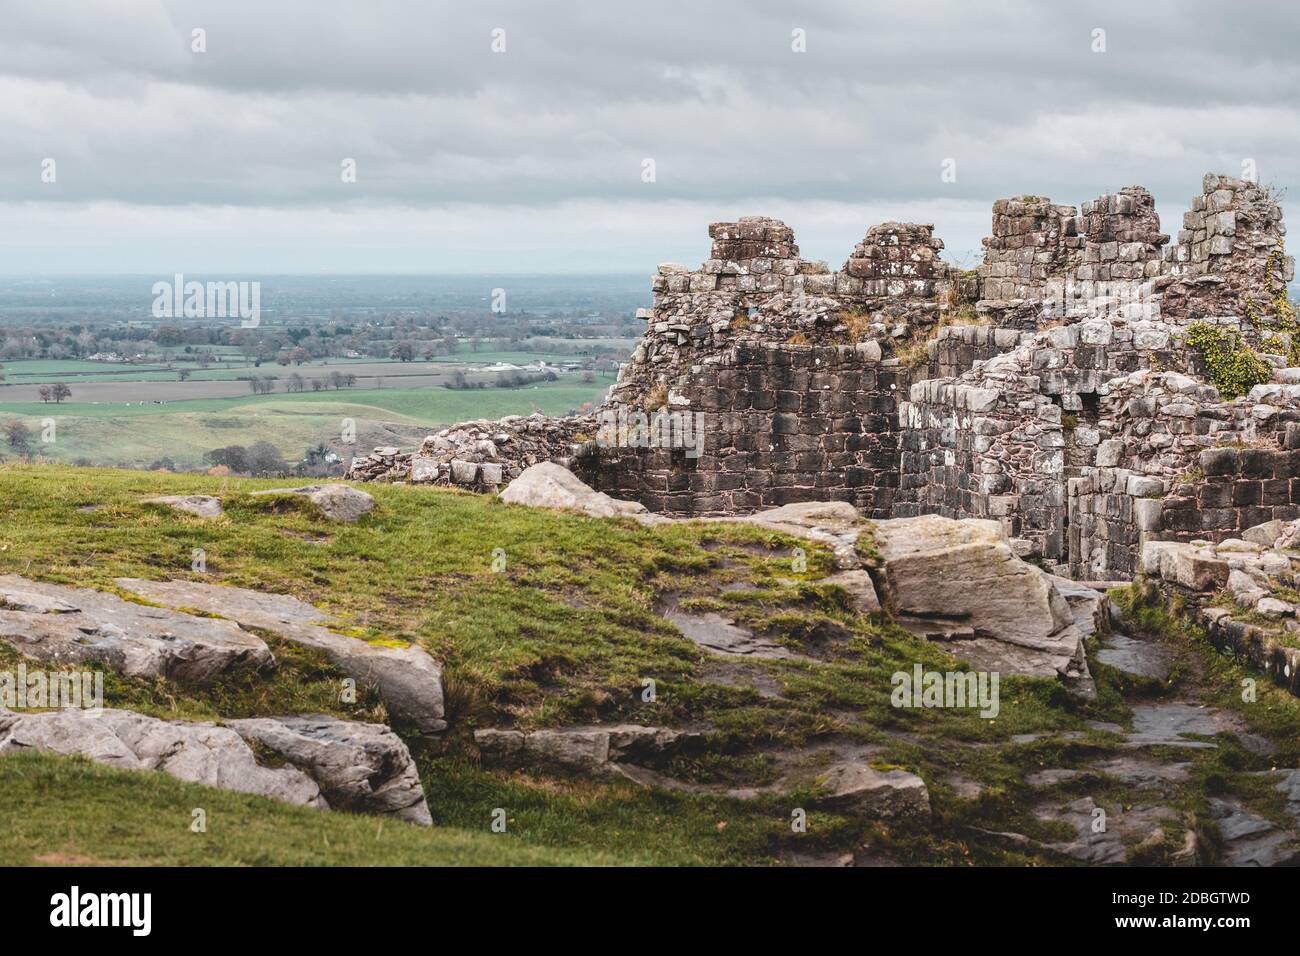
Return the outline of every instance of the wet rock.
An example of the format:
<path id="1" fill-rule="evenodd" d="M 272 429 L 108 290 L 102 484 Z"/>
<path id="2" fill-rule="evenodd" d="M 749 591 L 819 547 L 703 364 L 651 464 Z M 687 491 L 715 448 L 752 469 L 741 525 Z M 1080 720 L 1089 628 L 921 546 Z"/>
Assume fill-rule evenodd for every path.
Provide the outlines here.
<path id="1" fill-rule="evenodd" d="M 311 501 L 325 518 L 350 523 L 355 522 L 374 508 L 375 502 L 370 494 L 340 483 L 323 484 L 252 492 L 253 496 L 278 495 L 295 495 L 304 497 Z"/>
<path id="2" fill-rule="evenodd" d="M 13 575 L 0 576 L 0 638 L 28 657 L 61 665 L 99 661 L 114 670 L 133 676 L 154 676 L 205 683 L 239 666 L 271 667 L 275 660 L 265 642 L 231 622 L 133 603 L 108 593 L 39 582 Z"/>
<path id="3" fill-rule="evenodd" d="M 442 731 L 446 726 L 441 667 L 419 646 L 395 647 L 376 645 L 337 633 L 324 626 L 331 618 L 320 610 L 289 595 L 270 594 L 247 589 L 184 581 L 155 581 L 122 577 L 116 581 L 118 586 L 157 603 L 175 607 L 187 607 L 229 618 L 245 625 L 270 631 L 285 639 L 323 652 L 331 661 L 363 687 L 377 690 L 392 715 L 426 732 Z M 229 622 L 213 621 L 230 626 Z"/>
<path id="4" fill-rule="evenodd" d="M 231 720 L 226 724 L 245 740 L 268 748 L 315 780 L 332 809 L 387 815 L 424 826 L 433 824 L 417 770 L 405 743 L 385 725 L 344 720 L 326 715 L 295 716 Z"/>

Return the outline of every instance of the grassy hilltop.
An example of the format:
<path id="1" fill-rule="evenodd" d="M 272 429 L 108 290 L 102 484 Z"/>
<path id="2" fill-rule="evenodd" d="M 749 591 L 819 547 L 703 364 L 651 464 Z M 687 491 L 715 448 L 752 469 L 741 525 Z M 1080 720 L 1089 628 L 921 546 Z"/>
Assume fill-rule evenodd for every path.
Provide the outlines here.
<path id="1" fill-rule="evenodd" d="M 117 772 L 77 759 L 28 755 L 0 758 L 0 862 L 516 864 L 521 863 L 772 864 L 818 855 L 869 850 L 901 862 L 949 865 L 1060 862 L 1044 851 L 981 836 L 1010 829 L 1046 841 L 1061 836 L 1032 816 L 1026 774 L 1119 749 L 1117 737 L 1087 722 L 1127 720 L 1124 694 L 1164 694 L 1168 686 L 1141 686 L 1098 664 L 1099 699 L 1083 703 L 1052 682 L 1004 677 L 997 720 L 963 710 L 898 710 L 890 705 L 890 674 L 913 667 L 960 669 L 940 648 L 909 636 L 884 615 L 856 616 L 841 588 L 822 581 L 833 569 L 826 551 L 755 527 L 699 522 L 651 528 L 503 505 L 492 497 L 418 487 L 368 486 L 379 506 L 356 525 L 324 524 L 307 504 L 246 494 L 288 482 L 10 464 L 0 467 L 0 572 L 114 591 L 114 577 L 187 578 L 293 594 L 338 616 L 349 634 L 371 640 L 418 642 L 444 663 L 450 728 L 439 740 L 409 736 L 436 825 L 431 829 L 341 813 L 323 813 L 178 782 L 161 774 Z M 481 764 L 471 736 L 475 727 L 537 728 L 620 722 L 705 729 L 712 734 L 707 751 L 680 758 L 671 775 L 692 785 L 674 792 L 609 781 L 490 769 Z M 311 712 L 387 721 L 376 699 L 345 707 L 337 702 L 338 670 L 309 651 L 269 639 L 281 665 L 271 680 L 236 674 L 207 688 L 107 675 L 107 704 L 168 718 L 206 719 Z M 810 809 L 806 834 L 791 831 L 791 811 L 812 795 L 767 793 L 743 801 L 708 791 L 725 786 L 764 787 L 791 755 L 814 762 L 825 739 L 873 748 L 872 764 L 919 772 L 930 788 L 935 815 L 929 823 L 886 824 Z M 1249 773 L 1297 760 L 1300 702 L 1261 682 L 1261 703 L 1241 711 L 1250 728 L 1280 748 L 1268 759 L 1231 743 L 1186 754 L 1193 772 L 1171 801 L 1178 811 L 1204 815 L 1206 795 L 1232 788 L 1270 817 L 1282 814 L 1280 798 Z M 704 653 L 655 611 L 664 595 L 695 611 L 719 610 L 782 643 L 813 651 L 816 658 L 724 664 Z M 1180 661 L 1169 684 L 1195 685 L 1219 707 L 1233 707 L 1238 668 L 1158 610 L 1143 609 L 1146 629 L 1164 631 Z M 147 496 L 184 493 L 222 494 L 226 516 L 205 521 L 142 502 Z M 1124 802 L 1125 785 L 1110 782 L 1087 792 Z M 189 832 L 191 808 L 207 809 L 208 833 Z M 206 551 L 207 575 L 190 572 L 194 548 Z M 496 807 L 507 812 L 507 833 L 489 830 Z M 11 668 L 20 658 L 0 643 L 0 668 Z M 808 551 L 807 571 L 793 570 L 794 548 Z M 656 700 L 641 699 L 646 679 L 656 682 Z M 505 550 L 505 569 L 493 570 L 493 549 Z"/>

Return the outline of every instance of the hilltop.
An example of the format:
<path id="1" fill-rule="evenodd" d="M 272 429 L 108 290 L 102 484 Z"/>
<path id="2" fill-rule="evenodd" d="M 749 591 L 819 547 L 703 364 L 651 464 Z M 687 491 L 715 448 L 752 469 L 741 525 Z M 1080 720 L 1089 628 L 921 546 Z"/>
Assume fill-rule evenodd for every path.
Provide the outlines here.
<path id="1" fill-rule="evenodd" d="M 354 523 L 331 521 L 300 495 L 255 496 L 284 482 L 8 464 L 0 469 L 0 575 L 105 591 L 140 607 L 157 606 L 124 586 L 121 579 L 176 580 L 292 596 L 329 615 L 331 631 L 378 648 L 418 647 L 440 664 L 447 728 L 433 733 L 408 726 L 373 689 L 342 703 L 338 662 L 262 627 L 245 627 L 275 655 L 274 667 L 232 668 L 207 682 L 126 674 L 104 665 L 106 706 L 168 721 L 229 721 L 303 713 L 392 725 L 410 751 L 434 826 L 429 828 L 358 813 L 320 811 L 174 780 L 162 773 L 106 769 L 76 757 L 26 754 L 2 759 L 7 861 L 223 862 L 791 864 L 837 862 L 961 865 L 1066 862 L 1207 862 L 1239 852 L 1272 862 L 1293 845 L 1286 794 L 1269 772 L 1300 760 L 1300 701 L 1263 680 L 1251 705 L 1239 699 L 1244 671 L 1147 585 L 1115 590 L 1087 644 L 1092 694 L 1077 694 L 1056 678 L 1003 675 L 995 719 L 964 708 L 901 709 L 891 704 L 891 675 L 914 670 L 963 671 L 966 666 L 903 626 L 896 593 L 883 589 L 884 607 L 874 611 L 841 575 L 845 559 L 861 560 L 878 584 L 887 524 L 863 522 L 852 551 L 750 522 L 642 522 L 530 508 L 452 489 L 369 484 L 375 507 Z M 1163 674 L 1144 677 L 1104 662 L 1120 627 L 1162 649 Z M 144 500 L 161 494 L 218 496 L 223 516 L 205 519 Z M 1096 807 L 1109 808 L 1113 840 L 1079 850 L 1076 825 Z M 1234 819 L 1262 820 L 1267 845 L 1239 845 L 1218 826 L 1227 806 Z M 752 644 L 721 654 L 694 630 L 719 619 Z M 630 752 L 585 749 L 630 727 L 656 728 L 656 737 L 631 735 Z M 1152 727 L 1194 702 L 1203 718 L 1184 727 Z M 890 781 L 886 789 L 844 785 L 849 772 Z M 22 660 L 13 646 L 0 641 L 0 665 L 11 670 Z M 195 806 L 207 808 L 207 833 L 188 831 Z M 504 810 L 505 833 L 491 829 L 497 809 Z M 194 549 L 203 549 L 205 571 L 193 571 Z M 796 809 L 807 815 L 803 832 L 791 825 Z M 254 746 L 260 762 L 284 766 Z"/>

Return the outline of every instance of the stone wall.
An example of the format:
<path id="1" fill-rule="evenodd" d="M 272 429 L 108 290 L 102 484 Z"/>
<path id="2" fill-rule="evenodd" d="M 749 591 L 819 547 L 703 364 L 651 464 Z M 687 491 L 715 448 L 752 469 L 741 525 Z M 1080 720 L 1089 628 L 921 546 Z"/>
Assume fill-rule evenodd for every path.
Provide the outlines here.
<path id="1" fill-rule="evenodd" d="M 898 441 L 897 401 L 907 388 L 908 372 L 895 360 L 882 360 L 874 342 L 859 347 L 741 343 L 673 380 L 671 413 L 695 416 L 704 447 L 697 457 L 684 448 L 612 447 L 606 442 L 582 462 L 580 474 L 599 490 L 640 501 L 654 511 L 677 514 L 743 513 L 800 501 L 837 500 L 850 502 L 871 517 L 889 517 L 897 481 Z"/>

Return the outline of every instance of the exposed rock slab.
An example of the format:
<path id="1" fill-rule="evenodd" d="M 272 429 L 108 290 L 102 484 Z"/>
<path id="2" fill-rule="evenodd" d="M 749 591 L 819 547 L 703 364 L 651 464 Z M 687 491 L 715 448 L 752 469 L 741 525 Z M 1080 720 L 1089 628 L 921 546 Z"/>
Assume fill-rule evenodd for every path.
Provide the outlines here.
<path id="1" fill-rule="evenodd" d="M 98 661 L 113 669 L 132 676 L 157 676 L 205 683 L 237 666 L 268 667 L 275 661 L 265 642 L 230 621 L 201 617 L 173 610 L 136 604 L 104 592 L 39 582 L 14 575 L 0 576 L 0 637 L 25 656 L 57 664 L 77 664 Z"/>
<path id="2" fill-rule="evenodd" d="M 332 520 L 352 523 L 373 509 L 376 503 L 371 495 L 340 482 L 290 488 L 272 489 L 254 492 L 252 496 L 279 495 L 295 495 L 305 497 L 315 505 L 322 515 Z"/>
<path id="3" fill-rule="evenodd" d="M 881 605 L 871 577 L 866 571 L 859 569 L 841 571 L 815 582 L 819 584 L 835 585 L 844 589 L 854 610 L 860 614 L 869 614 L 881 610 Z"/>
<path id="4" fill-rule="evenodd" d="M 416 767 L 404 742 L 385 725 L 343 720 L 325 715 L 296 716 L 231 720 L 226 724 L 241 737 L 267 747 L 310 776 L 318 784 L 331 808 L 391 816 L 428 827 L 432 820 Z"/>
<path id="5" fill-rule="evenodd" d="M 663 611 L 664 618 L 681 630 L 684 636 L 708 652 L 720 655 L 752 657 L 762 659 L 786 659 L 798 656 L 781 644 L 756 634 L 716 612 L 695 613 L 684 611 L 676 607 L 669 607 Z"/>
<path id="6" fill-rule="evenodd" d="M 622 775 L 621 764 L 651 765 L 661 762 L 685 744 L 700 737 L 697 733 L 660 727 L 624 724 L 618 725 L 527 731 L 503 729 L 483 729 L 475 731 L 474 740 L 486 760 L 514 765 L 536 765 L 586 773 L 614 773 Z"/>
<path id="7" fill-rule="evenodd" d="M 1047 574 L 1015 556 L 998 522 L 971 519 L 958 520 L 929 515 L 876 522 L 873 531 L 884 598 L 906 627 L 926 637 L 950 638 L 949 651 L 986 669 L 1029 676 L 1062 678 L 1080 687 L 1091 687 L 1081 631 L 1075 626 L 1073 610 Z"/>
<path id="8" fill-rule="evenodd" d="M 287 595 L 269 594 L 247 589 L 185 581 L 155 581 L 122 577 L 116 584 L 157 603 L 175 607 L 187 607 L 227 617 L 250 627 L 262 628 L 293 642 L 322 651 L 337 666 L 364 687 L 376 689 L 392 714 L 426 732 L 437 732 L 446 728 L 441 666 L 415 644 L 403 648 L 380 646 L 333 632 L 323 625 L 331 619 L 320 609 Z"/>
<path id="9" fill-rule="evenodd" d="M 145 499 L 146 503 L 165 505 L 176 511 L 195 515 L 200 517 L 211 518 L 222 516 L 223 512 L 222 504 L 220 499 L 212 496 L 200 495 L 176 495 L 155 497 Z"/>
<path id="10" fill-rule="evenodd" d="M 1171 701 L 1159 703 L 1138 705 L 1133 708 L 1133 733 L 1128 735 L 1125 745 L 1134 747 L 1149 746 L 1172 746 L 1193 749 L 1207 749 L 1216 746 L 1213 742 L 1193 739 L 1197 737 L 1213 737 L 1221 733 L 1236 733 L 1249 746 L 1251 738 L 1243 733 L 1245 724 L 1233 713 L 1182 701 Z"/>
<path id="11" fill-rule="evenodd" d="M 829 546 L 834 554 L 837 567 L 844 569 L 861 568 L 862 562 L 857 552 L 858 539 L 868 530 L 869 525 L 852 505 L 846 502 L 831 501 L 827 502 L 801 502 L 747 515 L 711 518 L 705 520 L 752 525 Z"/>
<path id="12" fill-rule="evenodd" d="M 1045 845 L 1056 851 L 1083 862 L 1105 865 L 1125 864 L 1129 856 L 1129 846 L 1143 842 L 1163 840 L 1162 818 L 1169 815 L 1166 809 L 1156 806 L 1136 806 L 1126 809 L 1115 808 L 1107 810 L 1103 818 L 1098 812 L 1098 806 L 1091 797 L 1083 797 L 1063 805 L 1041 804 L 1034 811 L 1039 820 L 1064 822 L 1075 830 L 1074 839 Z M 1104 819 L 1104 829 L 1097 825 Z"/>
<path id="13" fill-rule="evenodd" d="M 25 714 L 0 710 L 0 755 L 30 749 L 66 755 L 79 754 L 106 765 L 128 770 L 161 770 L 181 780 L 234 791 L 260 795 L 294 804 L 329 809 L 318 784 L 298 768 L 259 766 L 249 745 L 233 730 L 211 724 L 165 721 L 124 710 L 65 710 Z"/>
<path id="14" fill-rule="evenodd" d="M 1300 851 L 1296 847 L 1293 835 L 1279 828 L 1270 821 L 1250 811 L 1235 800 L 1211 798 L 1209 802 L 1210 814 L 1218 828 L 1223 841 L 1222 863 L 1228 866 L 1266 867 L 1293 864 L 1300 860 Z"/>

